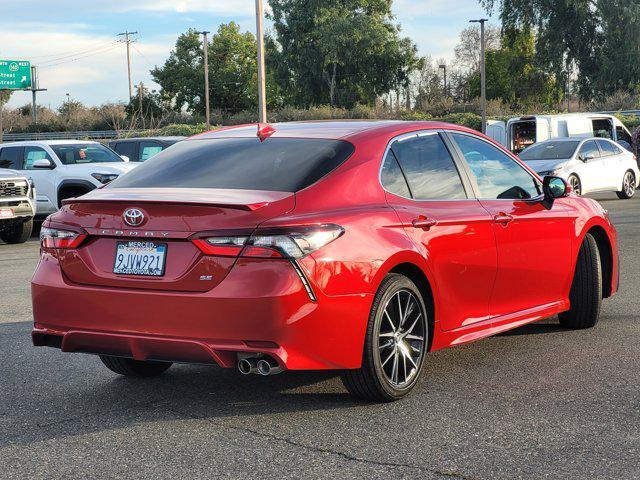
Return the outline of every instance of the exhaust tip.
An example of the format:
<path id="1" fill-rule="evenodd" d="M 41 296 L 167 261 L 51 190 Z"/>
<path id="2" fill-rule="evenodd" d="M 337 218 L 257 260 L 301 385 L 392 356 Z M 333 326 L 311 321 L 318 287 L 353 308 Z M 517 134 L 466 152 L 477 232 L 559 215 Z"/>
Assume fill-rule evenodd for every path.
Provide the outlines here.
<path id="1" fill-rule="evenodd" d="M 238 366 L 238 370 L 244 375 L 248 375 L 252 373 L 253 369 L 255 368 L 253 363 L 248 359 L 240 359 L 237 365 Z"/>
<path id="2" fill-rule="evenodd" d="M 268 376 L 270 374 L 272 367 L 269 361 L 265 360 L 259 360 L 257 364 L 257 368 L 259 373 L 264 376 Z"/>

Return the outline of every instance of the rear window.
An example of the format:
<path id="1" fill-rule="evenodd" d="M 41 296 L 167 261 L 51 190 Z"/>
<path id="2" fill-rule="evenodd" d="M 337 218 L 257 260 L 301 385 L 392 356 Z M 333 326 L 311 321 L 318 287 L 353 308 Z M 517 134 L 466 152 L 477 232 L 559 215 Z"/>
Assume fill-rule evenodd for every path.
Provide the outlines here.
<path id="1" fill-rule="evenodd" d="M 572 157 L 580 142 L 578 141 L 561 141 L 559 142 L 546 142 L 533 145 L 524 150 L 519 156 L 523 161 L 542 160 L 568 159 Z"/>
<path id="2" fill-rule="evenodd" d="M 314 183 L 344 162 L 354 152 L 354 146 L 346 141 L 315 139 L 270 138 L 262 142 L 257 137 L 196 140 L 181 142 L 160 153 L 127 174 L 110 183 L 107 188 L 202 188 L 235 189 L 296 192 Z"/>

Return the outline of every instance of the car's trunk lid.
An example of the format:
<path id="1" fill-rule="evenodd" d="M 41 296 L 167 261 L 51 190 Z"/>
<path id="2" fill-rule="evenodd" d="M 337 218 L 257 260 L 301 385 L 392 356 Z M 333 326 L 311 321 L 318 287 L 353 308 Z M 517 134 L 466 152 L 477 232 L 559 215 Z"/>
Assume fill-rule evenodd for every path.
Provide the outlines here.
<path id="1" fill-rule="evenodd" d="M 262 222 L 291 211 L 295 205 L 295 194 L 286 192 L 204 189 L 107 189 L 94 191 L 80 198 L 65 201 L 63 209 L 51 219 L 52 227 L 67 225 L 78 226 L 88 233 L 88 238 L 77 250 L 59 251 L 60 264 L 64 274 L 71 282 L 87 285 L 158 290 L 204 292 L 213 288 L 222 281 L 235 263 L 235 257 L 205 256 L 191 241 L 192 236 L 208 232 L 223 234 L 229 232 L 249 234 Z M 151 242 L 157 245 L 166 245 L 164 275 L 156 277 L 113 273 L 118 243 L 130 241 Z M 138 226 L 130 226 L 125 222 L 124 211 L 137 208 L 144 216 L 144 221 Z"/>

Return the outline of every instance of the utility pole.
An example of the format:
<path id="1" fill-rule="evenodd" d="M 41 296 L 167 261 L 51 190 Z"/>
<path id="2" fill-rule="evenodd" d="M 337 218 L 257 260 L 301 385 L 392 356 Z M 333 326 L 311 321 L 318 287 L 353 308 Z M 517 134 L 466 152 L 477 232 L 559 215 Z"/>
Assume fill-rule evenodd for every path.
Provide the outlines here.
<path id="1" fill-rule="evenodd" d="M 447 87 L 447 68 L 446 64 L 442 64 L 438 66 L 440 67 L 438 68 L 443 69 L 443 76 L 444 92 L 445 96 L 448 96 Z"/>
<path id="2" fill-rule="evenodd" d="M 259 123 L 267 123 L 266 98 L 265 62 L 264 55 L 264 42 L 263 19 L 263 5 L 262 0 L 255 0 L 256 10 L 257 55 L 258 71 L 259 112 Z"/>
<path id="3" fill-rule="evenodd" d="M 205 105 L 205 113 L 207 130 L 211 129 L 210 114 L 210 103 L 209 80 L 208 51 L 208 40 L 207 36 L 210 31 L 204 31 L 195 33 L 203 35 L 203 49 L 204 63 Z"/>
<path id="4" fill-rule="evenodd" d="M 477 20 L 470 20 L 470 23 L 480 23 L 481 35 L 481 44 L 480 48 L 481 52 L 480 62 L 481 86 L 481 102 L 482 124 L 482 133 L 486 133 L 487 118 L 486 111 L 486 81 L 485 58 L 485 24 L 489 19 L 482 18 Z"/>
<path id="5" fill-rule="evenodd" d="M 116 36 L 123 36 L 126 44 L 127 62 L 128 73 L 129 93 L 129 101 L 133 96 L 133 87 L 131 75 L 131 66 L 130 47 L 131 41 L 130 36 L 139 33 L 136 31 L 132 32 L 126 31 L 122 33 L 120 33 Z"/>
<path id="6" fill-rule="evenodd" d="M 33 124 L 37 124 L 38 119 L 37 116 L 37 92 L 42 91 L 46 91 L 46 89 L 39 88 L 39 81 L 38 74 L 36 66 L 31 66 L 31 75 L 32 83 L 31 81 L 32 103 L 32 120 Z"/>

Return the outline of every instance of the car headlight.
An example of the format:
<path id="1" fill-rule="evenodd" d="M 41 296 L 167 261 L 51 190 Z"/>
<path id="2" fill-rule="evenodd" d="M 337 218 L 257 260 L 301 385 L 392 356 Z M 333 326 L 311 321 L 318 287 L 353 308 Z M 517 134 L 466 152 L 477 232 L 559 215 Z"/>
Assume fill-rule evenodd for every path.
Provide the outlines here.
<path id="1" fill-rule="evenodd" d="M 120 175 L 116 174 L 93 173 L 92 172 L 91 176 L 103 184 L 106 184 L 116 179 L 116 178 Z"/>

